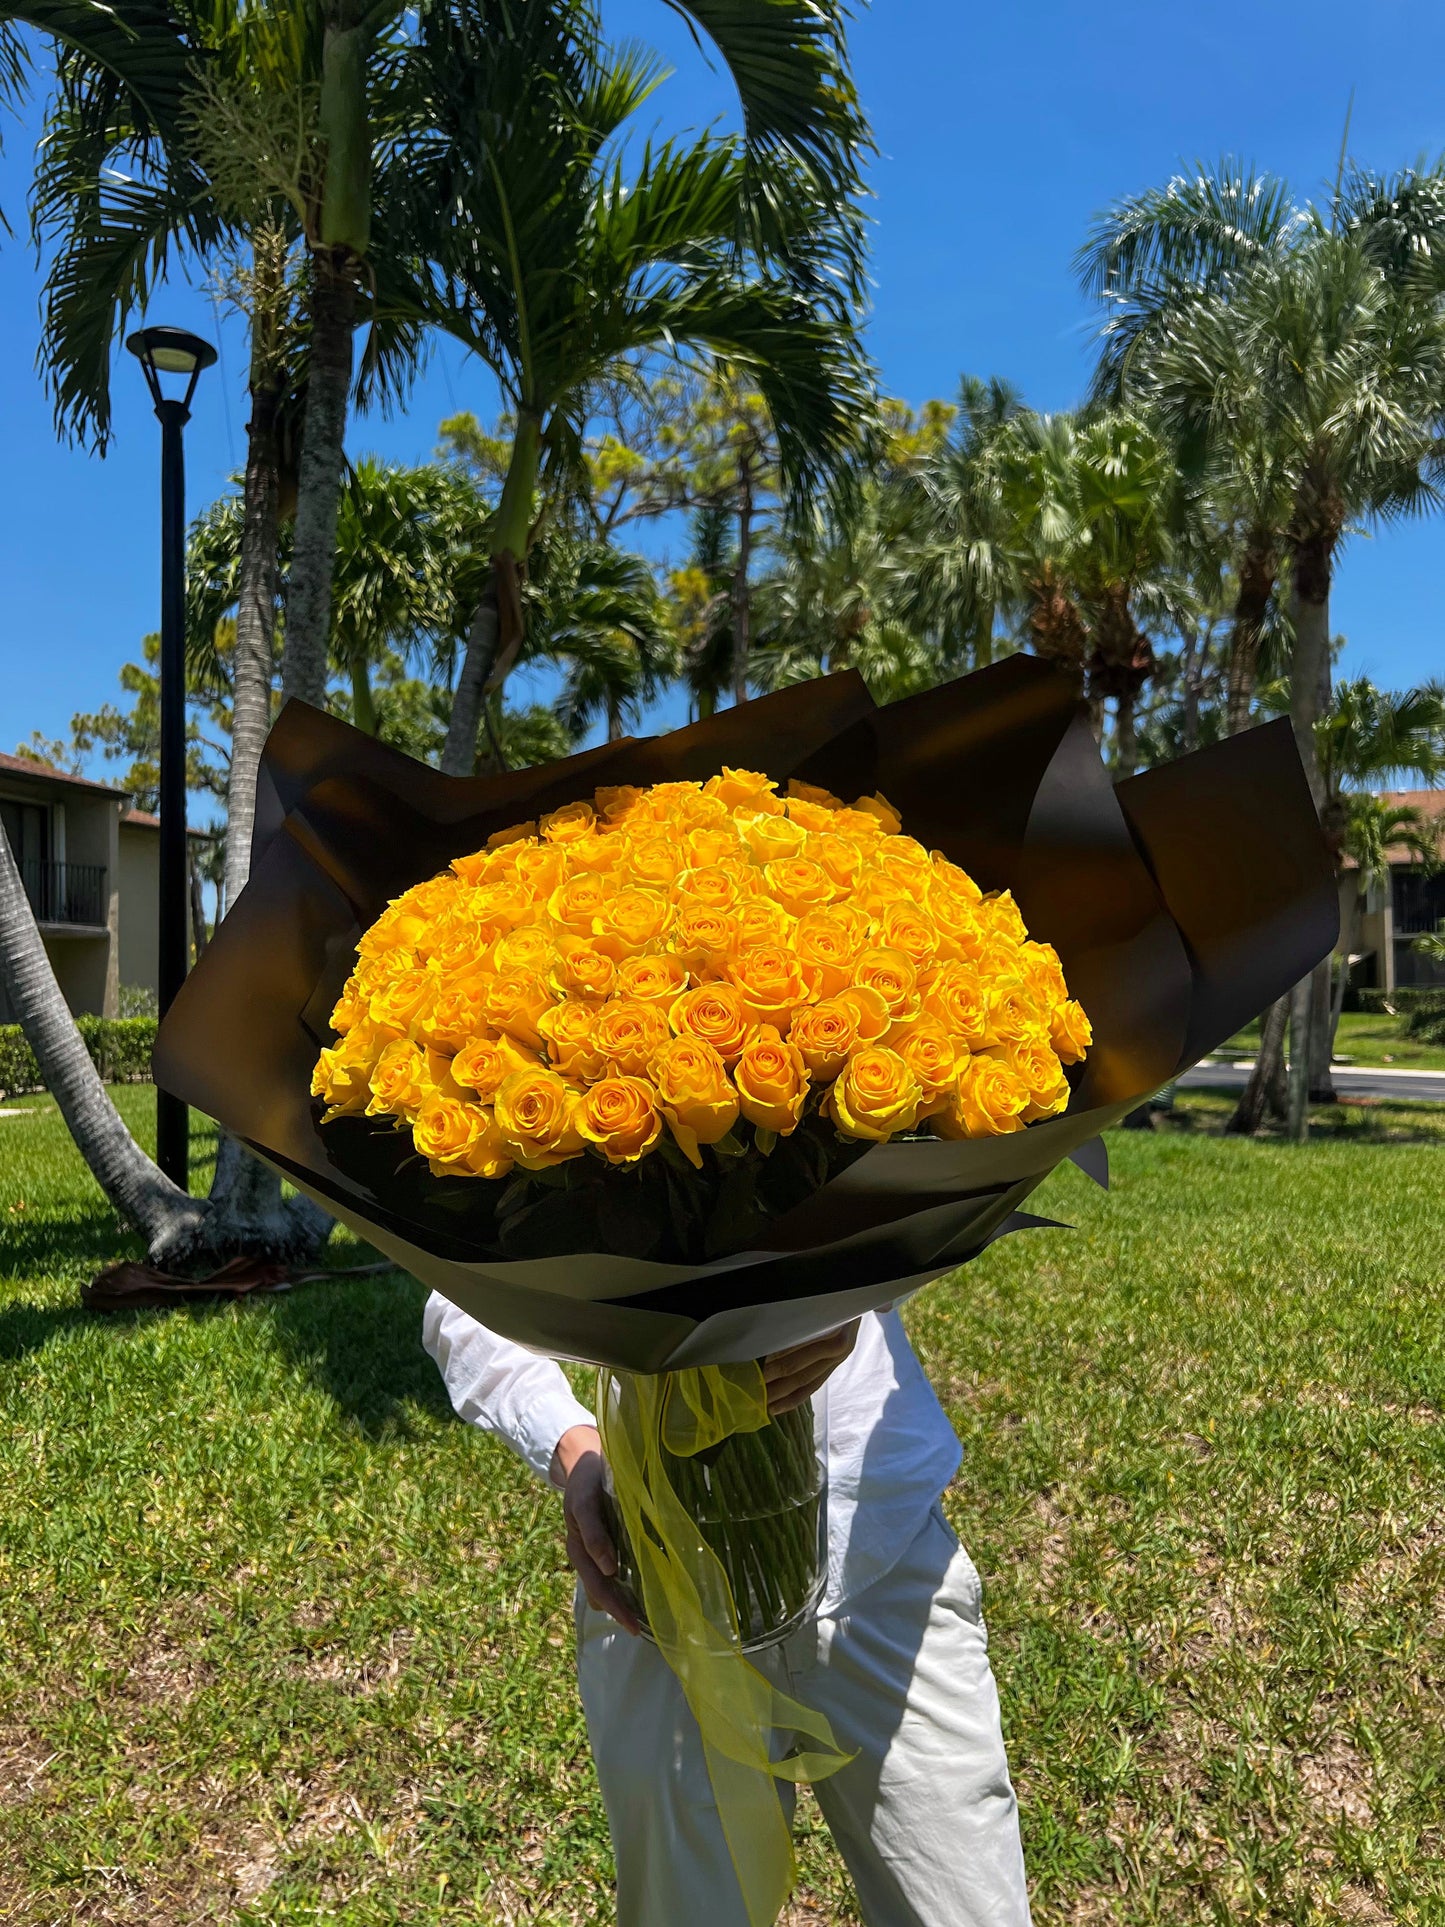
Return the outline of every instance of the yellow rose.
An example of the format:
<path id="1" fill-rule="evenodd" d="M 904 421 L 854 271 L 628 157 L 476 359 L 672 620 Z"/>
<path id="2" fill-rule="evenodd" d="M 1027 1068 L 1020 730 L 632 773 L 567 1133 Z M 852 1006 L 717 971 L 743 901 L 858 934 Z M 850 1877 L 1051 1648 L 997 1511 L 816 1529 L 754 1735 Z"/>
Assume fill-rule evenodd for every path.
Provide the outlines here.
<path id="1" fill-rule="evenodd" d="M 1032 995 L 1041 1006 L 1048 1007 L 1066 1001 L 1068 996 L 1063 970 L 1057 953 L 1052 945 L 1028 941 L 1019 946 L 1018 967 Z"/>
<path id="2" fill-rule="evenodd" d="M 407 1121 L 415 1116 L 432 1086 L 427 1070 L 426 1054 L 407 1038 L 394 1040 L 383 1049 L 370 1073 L 371 1098 L 366 1107 L 366 1116 L 390 1115 Z"/>
<path id="3" fill-rule="evenodd" d="M 582 846 L 575 844 L 564 847 L 547 843 L 519 845 L 514 852 L 512 874 L 516 882 L 525 889 L 533 907 L 533 915 L 549 894 L 564 878 L 570 867 L 570 852 Z"/>
<path id="4" fill-rule="evenodd" d="M 834 815 L 833 827 L 837 832 L 854 837 L 875 853 L 880 846 L 885 833 L 882 821 L 878 814 L 855 805 L 838 810 Z"/>
<path id="5" fill-rule="evenodd" d="M 683 861 L 674 875 L 674 879 L 681 869 L 706 867 L 714 864 L 735 861 L 742 853 L 738 836 L 730 820 L 721 823 L 697 825 L 687 830 L 682 842 Z"/>
<path id="6" fill-rule="evenodd" d="M 429 1010 L 413 1024 L 417 1032 L 428 1044 L 438 1045 L 455 1053 L 482 1027 L 489 973 L 474 968 L 464 973 L 453 973 L 441 977 Z"/>
<path id="7" fill-rule="evenodd" d="M 1052 1010 L 1050 1026 L 1050 1042 L 1063 1063 L 1080 1062 L 1093 1041 L 1092 1024 L 1081 1006 L 1076 1000 L 1066 1000 Z"/>
<path id="8" fill-rule="evenodd" d="M 336 1046 L 321 1050 L 312 1078 L 311 1094 L 324 1098 L 328 1106 L 322 1121 L 344 1114 L 363 1112 L 370 1098 L 370 1073 L 381 1053 L 396 1037 L 396 1033 L 379 1027 L 367 1017 L 354 1025 Z"/>
<path id="9" fill-rule="evenodd" d="M 893 1021 L 889 1006 L 878 990 L 871 985 L 850 984 L 837 994 L 837 1001 L 843 1003 L 852 1013 L 860 1043 L 872 1043 L 882 1038 Z"/>
<path id="10" fill-rule="evenodd" d="M 624 866 L 635 883 L 649 889 L 670 893 L 675 879 L 686 866 L 679 840 L 664 829 L 629 839 Z"/>
<path id="11" fill-rule="evenodd" d="M 637 809 L 644 794 L 643 790 L 634 786 L 599 787 L 593 794 L 596 813 L 610 829 L 617 829 L 628 820 Z"/>
<path id="12" fill-rule="evenodd" d="M 829 909 L 814 910 L 800 918 L 792 937 L 793 952 L 815 995 L 826 998 L 835 996 L 852 982 L 852 964 L 860 949 L 866 925 L 860 915 L 846 905 L 841 904 Z"/>
<path id="13" fill-rule="evenodd" d="M 569 1080 L 592 1082 L 606 1074 L 608 1060 L 595 1043 L 597 1007 L 583 1000 L 570 1000 L 551 1007 L 539 1020 L 539 1027 L 550 1064 Z"/>
<path id="14" fill-rule="evenodd" d="M 440 984 L 439 977 L 422 965 L 405 970 L 395 977 L 379 985 L 370 998 L 369 1015 L 374 1023 L 394 1035 L 416 1031 L 419 1035 Z"/>
<path id="15" fill-rule="evenodd" d="M 790 778 L 786 794 L 789 800 L 834 812 L 844 807 L 842 799 L 824 787 L 809 784 L 797 778 Z"/>
<path id="16" fill-rule="evenodd" d="M 577 1107 L 577 1127 L 583 1138 L 596 1147 L 610 1164 L 634 1163 L 652 1149 L 660 1134 L 662 1120 L 653 1089 L 644 1079 L 627 1076 L 610 1076 L 592 1085 L 582 1096 Z"/>
<path id="17" fill-rule="evenodd" d="M 511 1037 L 534 1051 L 540 1049 L 541 1039 L 537 1021 L 554 1000 L 541 979 L 531 973 L 517 972 L 504 976 L 491 977 L 487 982 L 483 1005 L 483 1016 L 490 1027 Z"/>
<path id="18" fill-rule="evenodd" d="M 913 901 L 891 903 L 885 906 L 875 925 L 876 938 L 880 945 L 904 954 L 916 972 L 920 973 L 932 963 L 938 948 L 938 933 L 928 916 L 916 907 Z"/>
<path id="19" fill-rule="evenodd" d="M 644 1076 L 651 1057 L 667 1042 L 669 1031 L 667 1015 L 656 1006 L 636 1000 L 614 1000 L 603 1005 L 598 1012 L 592 1038 L 593 1044 L 617 1074 L 634 1077 Z"/>
<path id="20" fill-rule="evenodd" d="M 774 1025 L 782 1034 L 787 1031 L 795 1009 L 809 1001 L 809 986 L 798 959 L 788 947 L 780 944 L 764 944 L 740 950 L 728 963 L 728 979 L 736 987 L 753 1022 Z"/>
<path id="21" fill-rule="evenodd" d="M 646 794 L 645 809 L 651 821 L 687 829 L 719 825 L 727 819 L 728 808 L 717 796 L 704 793 L 702 785 L 684 781 L 656 785 Z"/>
<path id="22" fill-rule="evenodd" d="M 978 1051 L 995 1041 L 987 992 L 980 974 L 968 964 L 952 962 L 940 966 L 927 980 L 922 997 L 922 1014 L 936 1019 L 959 1046 L 970 1051 Z"/>
<path id="23" fill-rule="evenodd" d="M 896 835 L 901 829 L 902 820 L 898 811 L 880 794 L 856 798 L 852 808 L 874 818 L 887 835 Z"/>
<path id="24" fill-rule="evenodd" d="M 688 973 L 676 956 L 667 951 L 633 957 L 621 965 L 617 974 L 617 993 L 622 999 L 638 1001 L 656 1006 L 665 1014 L 675 1000 L 688 986 Z"/>
<path id="25" fill-rule="evenodd" d="M 1026 924 L 1009 890 L 984 898 L 978 909 L 979 920 L 989 932 L 1018 945 L 1027 937 Z"/>
<path id="26" fill-rule="evenodd" d="M 916 970 L 902 951 L 881 947 L 870 947 L 860 952 L 853 965 L 854 987 L 874 990 L 887 1006 L 890 1021 L 894 1023 L 906 1022 L 918 1014 L 921 1001 Z"/>
<path id="27" fill-rule="evenodd" d="M 1006 1044 L 989 1054 L 1001 1058 L 1022 1082 L 1028 1094 L 1029 1102 L 1022 1115 L 1025 1124 L 1062 1112 L 1067 1106 L 1071 1093 L 1058 1056 L 1042 1034 Z"/>
<path id="28" fill-rule="evenodd" d="M 612 994 L 616 984 L 617 967 L 614 958 L 599 947 L 591 937 L 564 936 L 559 939 L 556 959 L 549 977 L 549 985 L 559 996 L 583 998 L 600 1001 Z"/>
<path id="29" fill-rule="evenodd" d="M 649 1067 L 662 1115 L 680 1148 L 695 1166 L 702 1167 L 699 1146 L 715 1143 L 730 1131 L 739 1114 L 739 1101 L 720 1056 L 711 1045 L 692 1035 L 680 1035 L 667 1042 L 654 1056 Z"/>
<path id="30" fill-rule="evenodd" d="M 594 934 L 595 924 L 612 892 L 612 886 L 601 874 L 584 872 L 568 878 L 559 884 L 548 898 L 547 908 L 550 918 L 566 933 L 590 937 Z"/>
<path id="31" fill-rule="evenodd" d="M 946 1106 L 930 1119 L 931 1127 L 941 1138 L 958 1139 L 1010 1134 L 1024 1128 L 1023 1114 L 1029 1105 L 1029 1093 L 1021 1078 L 1003 1058 L 992 1054 L 973 1056 L 963 1065 Z"/>
<path id="32" fill-rule="evenodd" d="M 469 900 L 468 912 L 480 929 L 493 930 L 498 934 L 527 921 L 532 916 L 534 908 L 533 898 L 525 884 L 513 875 L 479 884 Z"/>
<path id="33" fill-rule="evenodd" d="M 757 894 L 746 898 L 735 913 L 736 941 L 733 948 L 733 956 L 745 950 L 769 944 L 790 944 L 795 926 L 794 919 L 767 895 Z"/>
<path id="34" fill-rule="evenodd" d="M 482 1107 L 439 1094 L 433 1094 L 423 1103 L 412 1124 L 412 1137 L 416 1150 L 428 1160 L 434 1175 L 454 1175 L 458 1165 L 464 1162 L 473 1146 L 491 1122 Z"/>
<path id="35" fill-rule="evenodd" d="M 552 934 L 546 926 L 533 923 L 513 929 L 499 938 L 494 947 L 491 959 L 491 970 L 501 976 L 523 971 L 544 977 L 551 968 L 557 953 L 557 947 Z"/>
<path id="36" fill-rule="evenodd" d="M 783 808 L 782 800 L 776 796 L 776 784 L 763 773 L 734 769 L 725 766 L 719 775 L 710 778 L 703 787 L 703 794 L 715 798 L 731 812 L 755 814 L 780 814 Z"/>
<path id="37" fill-rule="evenodd" d="M 995 1041 L 1006 1043 L 1047 1034 L 1047 1017 L 1021 978 L 1000 977 L 995 974 L 989 984 L 988 997 L 989 1026 Z"/>
<path id="38" fill-rule="evenodd" d="M 753 1022 L 737 987 L 729 982 L 701 984 L 684 993 L 671 1007 L 668 1018 L 676 1034 L 699 1038 L 712 1046 L 726 1064 L 735 1063 L 747 1040 Z"/>
<path id="39" fill-rule="evenodd" d="M 674 913 L 669 898 L 659 892 L 626 886 L 607 899 L 594 922 L 595 944 L 619 960 L 637 955 L 662 939 Z"/>
<path id="40" fill-rule="evenodd" d="M 961 1067 L 960 1049 L 941 1024 L 932 1019 L 923 1018 L 909 1026 L 898 1036 L 889 1033 L 889 1043 L 904 1060 L 920 1086 L 922 1099 L 918 1115 L 922 1119 L 945 1107 Z"/>
<path id="41" fill-rule="evenodd" d="M 502 1082 L 495 1099 L 494 1116 L 504 1147 L 525 1169 L 536 1170 L 550 1167 L 580 1153 L 584 1143 L 575 1125 L 576 1093 L 552 1070 L 540 1068 L 515 1071 Z"/>
<path id="42" fill-rule="evenodd" d="M 532 841 L 536 838 L 537 828 L 536 820 L 530 820 L 514 824 L 491 834 L 487 841 L 486 848 L 487 852 L 496 852 L 513 845 Z"/>
<path id="43" fill-rule="evenodd" d="M 673 951 L 696 982 L 720 977 L 724 974 L 728 957 L 737 942 L 736 924 L 731 914 L 685 899 L 678 904 L 676 920 L 670 939 Z"/>
<path id="44" fill-rule="evenodd" d="M 849 1137 L 882 1142 L 915 1126 L 924 1095 L 913 1072 L 900 1054 L 881 1045 L 864 1045 L 853 1052 L 829 1089 L 824 1105 L 840 1132 Z"/>
<path id="45" fill-rule="evenodd" d="M 719 862 L 689 868 L 676 879 L 675 889 L 679 897 L 720 912 L 734 911 L 746 893 L 740 867 Z"/>
<path id="46" fill-rule="evenodd" d="M 981 901 L 983 892 L 968 872 L 938 851 L 932 851 L 930 858 L 932 879 L 945 893 L 959 896 L 976 904 Z"/>
<path id="47" fill-rule="evenodd" d="M 764 874 L 769 893 L 788 913 L 800 918 L 809 912 L 829 904 L 838 893 L 837 887 L 820 864 L 808 857 L 802 856 L 775 860 L 766 864 Z"/>
<path id="48" fill-rule="evenodd" d="M 740 823 L 739 834 L 743 846 L 756 864 L 766 865 L 799 857 L 805 849 L 807 838 L 804 828 L 783 814 L 757 816 Z"/>
<path id="49" fill-rule="evenodd" d="M 349 1030 L 367 1014 L 369 994 L 359 973 L 354 973 L 348 980 L 330 1016 L 330 1027 L 339 1034 Z"/>
<path id="50" fill-rule="evenodd" d="M 783 1136 L 791 1134 L 800 1121 L 810 1085 L 810 1074 L 801 1052 L 792 1043 L 781 1038 L 775 1026 L 763 1025 L 742 1051 L 733 1072 L 741 1113 L 757 1127 Z"/>
<path id="51" fill-rule="evenodd" d="M 472 1038 L 452 1059 L 450 1073 L 455 1083 L 473 1093 L 484 1104 L 492 1104 L 502 1081 L 515 1070 L 528 1067 L 528 1058 L 512 1039 L 499 1035 Z"/>
<path id="52" fill-rule="evenodd" d="M 809 837 L 805 853 L 819 864 L 839 892 L 851 891 L 856 885 L 863 869 L 863 852 L 856 838 L 830 832 Z"/>
<path id="53" fill-rule="evenodd" d="M 980 920 L 976 901 L 936 880 L 928 885 L 925 908 L 938 936 L 939 954 L 955 960 L 976 961 L 981 954 L 988 934 Z"/>
<path id="54" fill-rule="evenodd" d="M 588 837 L 593 833 L 596 820 L 596 812 L 592 804 L 578 800 L 540 817 L 538 827 L 542 838 L 549 843 L 566 846 Z"/>
<path id="55" fill-rule="evenodd" d="M 859 1042 L 856 1009 L 839 996 L 800 1009 L 795 1013 L 788 1039 L 798 1048 L 813 1079 L 820 1083 L 835 1077 Z"/>

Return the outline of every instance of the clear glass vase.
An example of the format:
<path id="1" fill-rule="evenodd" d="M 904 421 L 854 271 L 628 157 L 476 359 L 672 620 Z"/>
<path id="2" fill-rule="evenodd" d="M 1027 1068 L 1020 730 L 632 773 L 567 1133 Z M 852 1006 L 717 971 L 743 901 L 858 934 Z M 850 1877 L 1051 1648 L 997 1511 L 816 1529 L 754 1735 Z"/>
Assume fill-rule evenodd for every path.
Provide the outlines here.
<path id="1" fill-rule="evenodd" d="M 743 1650 L 750 1652 L 783 1640 L 815 1612 L 825 1588 L 827 1568 L 826 1388 L 813 1398 L 754 1432 L 735 1434 L 693 1456 L 678 1456 L 657 1445 L 658 1458 L 675 1494 L 724 1570 L 732 1596 Z M 634 1553 L 617 1507 L 609 1506 L 618 1556 L 619 1579 L 630 1595 L 646 1634 L 647 1614 Z M 604 1396 L 617 1397 L 616 1379 L 604 1389 Z"/>

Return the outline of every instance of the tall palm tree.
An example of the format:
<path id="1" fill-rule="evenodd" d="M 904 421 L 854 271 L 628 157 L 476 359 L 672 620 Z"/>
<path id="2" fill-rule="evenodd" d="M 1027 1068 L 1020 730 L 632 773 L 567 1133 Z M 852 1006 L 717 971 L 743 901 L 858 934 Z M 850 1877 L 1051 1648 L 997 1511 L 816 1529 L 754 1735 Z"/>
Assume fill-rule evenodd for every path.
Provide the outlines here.
<path id="1" fill-rule="evenodd" d="M 1386 803 L 1369 789 L 1394 777 L 1436 784 L 1445 774 L 1445 690 L 1428 684 L 1402 692 L 1381 691 L 1366 677 L 1339 685 L 1328 714 L 1316 725 L 1317 751 L 1325 797 L 1325 821 L 1336 856 L 1336 875 L 1342 885 L 1348 869 L 1356 870 L 1357 890 L 1340 939 L 1340 962 L 1323 1046 L 1311 1071 L 1312 1090 L 1324 1101 L 1333 1097 L 1330 1066 L 1349 967 L 1368 886 L 1388 872 L 1387 849 L 1395 844 L 1432 868 L 1439 859 L 1436 829 L 1416 812 Z"/>
<path id="2" fill-rule="evenodd" d="M 1422 235 L 1445 239 L 1437 220 L 1445 190 L 1413 184 L 1411 196 L 1371 193 L 1366 176 L 1355 176 L 1326 214 L 1290 209 L 1282 185 L 1227 169 L 1125 204 L 1103 219 L 1083 257 L 1085 280 L 1116 309 L 1105 325 L 1100 386 L 1162 390 L 1168 408 L 1205 437 L 1218 477 L 1242 508 L 1241 591 L 1253 575 L 1259 594 L 1271 554 L 1287 563 L 1294 642 L 1289 704 L 1297 743 L 1318 807 L 1327 801 L 1316 754 L 1315 723 L 1329 706 L 1329 595 L 1338 548 L 1352 521 L 1416 512 L 1436 504 L 1435 470 L 1445 378 L 1445 329 L 1438 260 L 1415 244 Z M 1291 1129 L 1304 1135 L 1311 1078 L 1327 1071 L 1329 980 L 1325 970 L 1295 993 Z M 1240 636 L 1242 665 L 1250 643 L 1246 625 Z"/>
<path id="3" fill-rule="evenodd" d="M 579 455 L 580 418 L 594 383 L 633 353 L 662 345 L 705 349 L 748 371 L 765 394 L 792 478 L 810 481 L 845 445 L 867 389 L 848 329 L 822 298 L 826 270 L 857 263 L 851 197 L 861 135 L 845 71 L 830 54 L 831 83 L 816 65 L 819 39 L 792 85 L 786 47 L 760 64 L 731 30 L 724 44 L 744 96 L 746 140 L 646 144 L 632 169 L 612 155 L 627 121 L 657 85 L 658 68 L 635 52 L 608 59 L 595 45 L 579 46 L 568 69 L 546 71 L 530 40 L 546 23 L 531 13 L 485 65 L 465 59 L 471 31 L 484 34 L 502 0 L 475 0 L 465 21 L 425 15 L 417 67 L 427 94 L 414 119 L 431 130 L 412 159 L 412 190 L 425 204 L 448 209 L 450 242 L 439 249 L 428 314 L 499 374 L 515 424 L 505 483 L 492 528 L 493 578 L 477 609 L 457 690 L 444 767 L 470 768 L 482 702 L 500 689 L 519 653 L 524 629 L 521 589 L 542 467 L 565 470 Z M 751 12 L 771 34 L 805 13 L 790 0 L 690 9 L 711 33 Z M 843 88 L 825 114 L 821 93 Z M 766 82 L 751 105 L 747 87 Z"/>

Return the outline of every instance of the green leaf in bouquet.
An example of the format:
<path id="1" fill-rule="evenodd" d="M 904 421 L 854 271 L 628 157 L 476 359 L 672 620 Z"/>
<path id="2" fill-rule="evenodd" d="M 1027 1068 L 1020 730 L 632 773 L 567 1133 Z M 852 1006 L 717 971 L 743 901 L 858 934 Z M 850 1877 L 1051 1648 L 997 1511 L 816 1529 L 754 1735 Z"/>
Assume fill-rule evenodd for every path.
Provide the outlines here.
<path id="1" fill-rule="evenodd" d="M 746 1156 L 749 1146 L 739 1139 L 733 1131 L 729 1131 L 711 1147 L 720 1158 L 735 1159 Z"/>

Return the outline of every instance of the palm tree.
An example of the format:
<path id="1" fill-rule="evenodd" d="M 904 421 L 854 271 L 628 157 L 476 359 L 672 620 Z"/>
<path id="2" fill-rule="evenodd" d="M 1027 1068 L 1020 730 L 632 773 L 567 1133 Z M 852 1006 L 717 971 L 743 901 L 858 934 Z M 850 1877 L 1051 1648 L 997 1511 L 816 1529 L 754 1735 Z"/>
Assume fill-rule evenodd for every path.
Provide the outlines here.
<path id="1" fill-rule="evenodd" d="M 827 13 L 780 0 L 690 8 L 732 61 L 744 103 L 746 140 L 645 145 L 630 178 L 622 160 L 609 157 L 622 128 L 658 83 L 657 67 L 633 52 L 609 60 L 594 46 L 575 46 L 569 68 L 547 72 L 531 43 L 546 21 L 530 12 L 484 66 L 466 59 L 469 30 L 484 34 L 496 0 L 477 0 L 463 25 L 439 14 L 424 18 L 417 71 L 425 76 L 426 98 L 415 119 L 433 131 L 412 157 L 412 191 L 425 204 L 448 209 L 450 242 L 439 250 L 428 314 L 499 373 L 516 426 L 492 533 L 493 577 L 476 611 L 458 684 L 444 768 L 470 769 L 482 702 L 500 689 L 520 650 L 524 628 L 521 592 L 540 474 L 576 463 L 581 415 L 593 384 L 632 354 L 658 346 L 702 348 L 747 371 L 764 393 L 791 479 L 802 486 L 841 454 L 867 389 L 848 329 L 821 298 L 828 270 L 857 267 L 851 197 L 862 136 L 840 53 L 815 32 Z M 774 40 L 783 24 L 814 20 L 804 49 L 778 44 L 765 62 L 740 30 L 747 15 Z"/>
<path id="2" fill-rule="evenodd" d="M 1290 709 L 1300 756 L 1321 810 L 1326 796 L 1316 756 L 1315 723 L 1329 706 L 1329 595 L 1337 551 L 1352 520 L 1419 512 L 1438 500 L 1432 477 L 1445 379 L 1445 316 L 1437 299 L 1438 266 L 1412 266 L 1399 208 L 1385 196 L 1372 201 L 1359 176 L 1325 216 L 1289 209 L 1283 186 L 1227 169 L 1117 208 L 1098 228 L 1084 258 L 1086 281 L 1116 306 L 1106 329 L 1099 384 L 1161 392 L 1166 409 L 1202 438 L 1242 515 L 1241 591 L 1252 572 L 1258 600 L 1272 553 L 1287 561 L 1294 642 Z M 1310 1068 L 1327 1040 L 1329 981 L 1322 970 L 1311 990 L 1296 991 L 1291 1126 L 1297 1136 L 1306 1131 Z M 1415 224 L 1426 228 L 1441 197 L 1419 193 L 1411 204 Z M 1250 648 L 1247 628 L 1240 636 L 1242 668 Z"/>
<path id="3" fill-rule="evenodd" d="M 1311 1068 L 1311 1088 L 1321 1101 L 1333 1101 L 1330 1065 L 1349 968 L 1369 885 L 1388 875 L 1389 851 L 1393 844 L 1433 869 L 1439 858 L 1436 828 L 1413 810 L 1391 805 L 1367 788 L 1393 777 L 1436 782 L 1445 774 L 1445 694 L 1439 685 L 1426 685 L 1403 692 L 1382 691 L 1364 677 L 1338 687 L 1329 714 L 1316 725 L 1317 752 L 1325 796 L 1325 818 L 1341 885 L 1350 867 L 1356 871 L 1357 887 L 1341 936 L 1339 968 L 1322 1048 Z"/>

